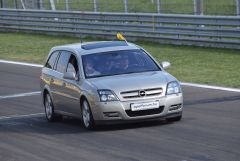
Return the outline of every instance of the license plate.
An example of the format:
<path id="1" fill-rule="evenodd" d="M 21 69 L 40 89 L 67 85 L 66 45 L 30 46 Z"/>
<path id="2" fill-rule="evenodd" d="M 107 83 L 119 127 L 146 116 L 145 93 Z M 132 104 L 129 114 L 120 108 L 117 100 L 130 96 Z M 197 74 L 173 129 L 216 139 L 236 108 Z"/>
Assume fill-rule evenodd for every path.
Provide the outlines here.
<path id="1" fill-rule="evenodd" d="M 146 110 L 159 108 L 159 101 L 153 101 L 155 102 L 150 102 L 138 103 L 134 103 L 130 105 L 132 111 L 137 111 Z"/>

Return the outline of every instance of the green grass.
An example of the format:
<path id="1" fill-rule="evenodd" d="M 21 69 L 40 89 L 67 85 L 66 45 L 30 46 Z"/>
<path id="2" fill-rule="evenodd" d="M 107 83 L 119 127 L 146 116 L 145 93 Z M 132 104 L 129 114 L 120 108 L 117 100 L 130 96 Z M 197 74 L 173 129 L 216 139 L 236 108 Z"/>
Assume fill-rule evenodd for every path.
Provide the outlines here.
<path id="1" fill-rule="evenodd" d="M 161 1 L 163 5 L 161 8 L 163 12 L 164 13 L 183 14 L 194 14 L 194 7 L 193 0 L 163 0 Z"/>
<path id="2" fill-rule="evenodd" d="M 200 83 L 213 85 L 217 85 L 229 87 L 240 88 L 240 71 L 239 73 L 240 65 L 239 61 L 240 59 L 240 54 L 239 50 L 221 49 L 212 48 L 190 47 L 184 46 L 162 45 L 152 43 L 142 42 L 137 42 L 135 43 L 143 47 L 148 51 L 156 58 L 162 61 L 166 60 L 171 62 L 172 66 L 168 71 L 182 81 L 196 83 Z M 74 43 L 79 42 L 79 38 L 70 37 L 52 36 L 33 34 L 11 33 L 0 33 L 0 59 L 20 61 L 35 63 L 43 63 L 49 51 L 53 46 L 58 45 L 70 43 Z M 93 39 L 88 39 L 87 41 L 93 41 Z"/>
<path id="3" fill-rule="evenodd" d="M 223 86 L 238 88 L 240 88 L 240 71 L 239 73 L 240 65 L 239 61 L 240 59 L 240 54 L 239 50 L 222 49 L 210 48 L 192 47 L 184 46 L 180 46 L 162 45 L 147 43 L 140 43 L 140 45 L 147 49 L 153 56 L 159 60 L 166 60 L 171 62 L 172 66 L 168 71 L 182 81 L 207 84 Z"/>
<path id="4" fill-rule="evenodd" d="M 236 0 L 203 0 L 203 6 L 204 14 L 209 15 L 236 15 Z M 193 0 L 160 0 L 161 4 L 161 12 L 165 13 L 194 14 Z M 151 0 L 128 0 L 128 12 L 136 12 L 157 13 L 157 5 L 156 0 L 152 1 L 154 2 L 153 4 Z M 124 12 L 124 0 L 97 0 L 98 7 L 98 11 L 103 12 Z M 69 0 L 69 6 L 70 10 L 79 11 L 94 11 L 93 0 Z M 66 10 L 65 0 L 55 0 L 56 10 Z M 11 8 L 15 8 L 14 0 L 5 1 L 5 6 Z M 43 4 L 44 8 L 48 10 L 51 9 L 50 5 L 49 0 L 43 0 Z M 26 4 L 26 7 L 31 9 L 35 5 L 31 1 L 27 1 L 30 2 Z M 17 0 L 17 3 L 20 9 L 21 7 L 20 0 Z M 36 2 L 38 1 L 33 1 Z"/>
<path id="5" fill-rule="evenodd" d="M 203 4 L 204 12 L 205 14 L 214 15 L 236 15 L 236 0 L 203 0 Z"/>

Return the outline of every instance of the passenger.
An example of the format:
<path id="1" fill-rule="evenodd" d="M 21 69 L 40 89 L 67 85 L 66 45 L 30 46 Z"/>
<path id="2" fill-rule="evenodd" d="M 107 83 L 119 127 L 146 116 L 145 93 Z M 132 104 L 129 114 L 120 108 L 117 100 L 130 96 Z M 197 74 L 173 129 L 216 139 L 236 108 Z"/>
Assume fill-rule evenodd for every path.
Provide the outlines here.
<path id="1" fill-rule="evenodd" d="M 101 68 L 102 73 L 106 74 L 110 74 L 111 72 L 111 70 L 113 66 L 113 61 L 110 59 L 103 61 Z"/>
<path id="2" fill-rule="evenodd" d="M 92 76 L 98 75 L 102 74 L 94 69 L 93 60 L 89 59 L 86 59 L 84 63 L 85 65 L 84 64 L 86 76 Z"/>
<path id="3" fill-rule="evenodd" d="M 74 72 L 76 76 L 77 74 L 78 76 L 78 69 L 77 62 L 76 58 L 71 56 L 71 57 L 68 64 L 67 71 L 68 72 Z"/>
<path id="4" fill-rule="evenodd" d="M 126 56 L 123 56 L 120 60 L 119 66 L 121 68 L 119 69 L 126 70 L 129 68 L 129 60 L 128 56 L 124 55 Z"/>
<path id="5" fill-rule="evenodd" d="M 113 65 L 111 70 L 112 72 L 121 73 L 126 72 L 129 68 L 129 63 L 128 56 L 124 55 L 125 56 L 122 56 L 116 60 L 115 59 L 115 64 Z"/>

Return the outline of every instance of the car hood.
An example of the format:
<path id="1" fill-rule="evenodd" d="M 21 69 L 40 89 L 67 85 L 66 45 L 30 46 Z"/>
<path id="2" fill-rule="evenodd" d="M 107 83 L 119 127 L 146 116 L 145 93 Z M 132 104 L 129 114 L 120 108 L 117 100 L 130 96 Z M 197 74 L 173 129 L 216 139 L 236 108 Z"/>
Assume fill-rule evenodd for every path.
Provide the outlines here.
<path id="1" fill-rule="evenodd" d="M 98 89 L 106 89 L 114 91 L 117 96 L 120 97 L 120 93 L 122 92 L 138 90 L 142 90 L 154 88 L 162 88 L 164 93 L 165 93 L 166 87 L 170 77 L 172 76 L 163 71 L 153 71 L 155 72 L 136 73 L 132 74 L 128 74 L 111 76 L 89 79 L 89 82 L 93 85 Z"/>

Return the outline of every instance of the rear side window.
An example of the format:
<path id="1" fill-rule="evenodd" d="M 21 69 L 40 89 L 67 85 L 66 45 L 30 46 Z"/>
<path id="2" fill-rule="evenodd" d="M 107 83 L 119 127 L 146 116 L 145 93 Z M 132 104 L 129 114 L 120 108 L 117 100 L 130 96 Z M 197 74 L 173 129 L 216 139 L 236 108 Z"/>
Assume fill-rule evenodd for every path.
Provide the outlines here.
<path id="1" fill-rule="evenodd" d="M 46 67 L 52 69 L 54 69 L 54 65 L 58 56 L 59 52 L 57 51 L 53 53 L 52 53 L 45 66 Z"/>
<path id="2" fill-rule="evenodd" d="M 69 61 L 69 59 L 71 55 L 71 53 L 66 51 L 62 51 L 58 60 L 57 67 L 57 71 L 63 73 L 67 72 L 66 71 L 67 65 Z"/>

